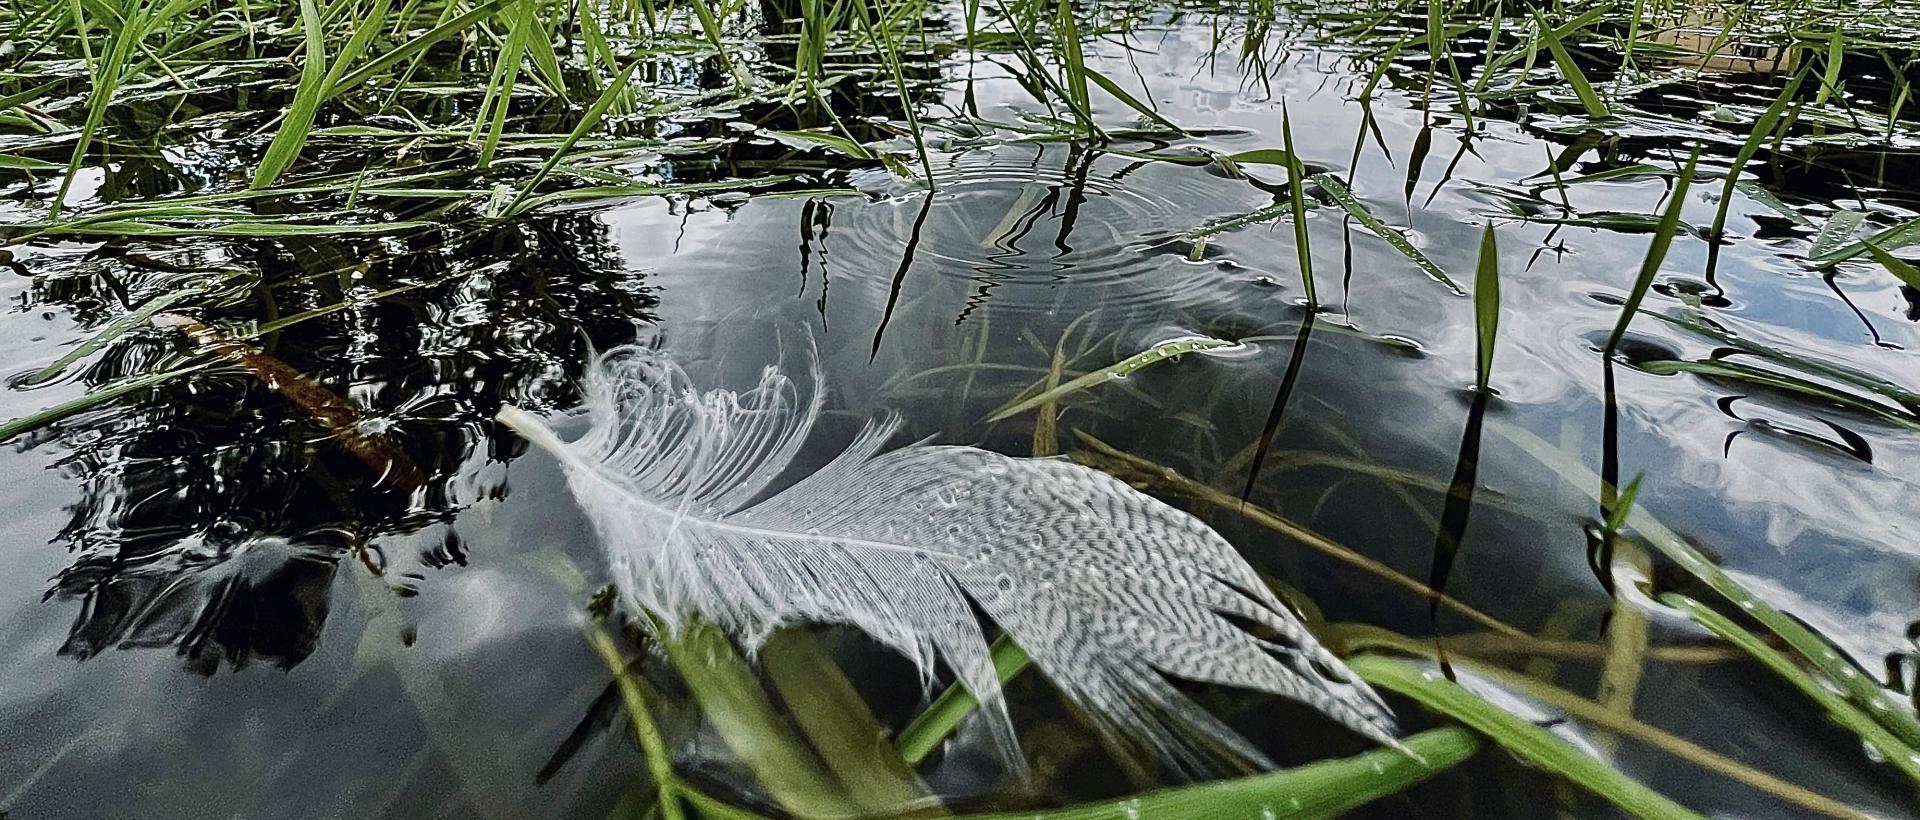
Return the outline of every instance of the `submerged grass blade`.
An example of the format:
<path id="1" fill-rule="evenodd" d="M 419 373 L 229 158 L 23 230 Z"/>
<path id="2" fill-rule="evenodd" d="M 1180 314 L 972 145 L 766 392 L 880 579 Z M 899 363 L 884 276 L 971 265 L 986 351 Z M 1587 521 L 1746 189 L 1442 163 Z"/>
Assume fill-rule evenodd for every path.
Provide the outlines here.
<path id="1" fill-rule="evenodd" d="M 950 685 L 899 734 L 896 744 L 900 757 L 910 765 L 918 765 L 954 731 L 962 720 L 977 708 L 978 700 L 958 682 Z M 1029 657 L 1004 633 L 991 644 L 991 655 L 998 679 L 1004 686 L 1029 665 Z"/>
<path id="2" fill-rule="evenodd" d="M 758 658 L 776 692 L 827 768 L 839 779 L 855 804 L 876 815 L 944 816 L 925 785 L 894 750 L 885 729 L 874 717 L 868 705 L 812 633 L 790 629 L 770 638 L 758 651 Z"/>
<path id="3" fill-rule="evenodd" d="M 1692 820 L 1701 816 L 1574 747 L 1547 730 L 1507 712 L 1461 686 L 1420 665 L 1407 661 L 1376 656 L 1362 656 L 1349 659 L 1349 666 L 1367 683 L 1405 695 L 1427 708 L 1466 724 L 1528 763 L 1572 781 L 1623 810 L 1642 818 L 1670 818 Z"/>
<path id="4" fill-rule="evenodd" d="M 1920 783 L 1920 752 L 1904 743 L 1837 692 L 1832 684 L 1817 680 L 1791 659 L 1730 619 L 1695 600 L 1675 593 L 1661 595 L 1661 602 L 1680 610 L 1720 638 L 1737 647 L 1770 670 L 1775 676 L 1791 684 L 1821 707 L 1834 722 L 1859 736 L 1864 744 L 1890 765 L 1912 780 Z"/>
<path id="5" fill-rule="evenodd" d="M 1080 376 L 1034 396 L 1009 403 L 994 411 L 987 418 L 987 422 L 998 422 L 1039 406 L 1044 403 L 1056 402 L 1063 397 L 1115 379 L 1121 379 L 1145 367 L 1189 353 L 1203 353 L 1213 350 L 1238 347 L 1237 343 L 1201 336 L 1185 336 L 1162 341 L 1139 353 L 1108 366 Z"/>
<path id="6" fill-rule="evenodd" d="M 1806 661 L 1845 691 L 1849 699 L 1908 745 L 1920 749 L 1920 721 L 1909 706 L 1897 702 L 1885 688 L 1843 656 L 1829 642 L 1796 619 L 1741 584 L 1699 550 L 1664 525 L 1640 504 L 1629 513 L 1627 523 L 1644 541 L 1740 611 L 1759 622 Z M 1599 502 L 1602 494 L 1600 478 L 1576 458 L 1523 428 L 1496 420 L 1488 428 L 1559 475 L 1566 484 Z"/>
<path id="7" fill-rule="evenodd" d="M 1035 812 L 969 816 L 971 820 L 1134 820 L 1142 817 L 1157 820 L 1217 820 L 1227 818 L 1285 817 L 1300 820 L 1330 820 L 1341 817 L 1368 803 L 1399 792 L 1473 757 L 1483 745 L 1472 733 L 1451 727 L 1431 730 L 1406 739 L 1407 751 L 1379 748 L 1345 759 L 1328 760 L 1253 776 L 1156 791 L 1122 799 Z"/>
<path id="8" fill-rule="evenodd" d="M 5 442 L 20 434 L 52 424 L 71 416 L 97 407 L 125 395 L 143 390 L 185 375 L 203 370 L 210 366 L 212 362 L 203 362 L 143 376 L 124 379 L 93 390 L 83 395 L 32 414 L 0 424 L 0 442 Z"/>

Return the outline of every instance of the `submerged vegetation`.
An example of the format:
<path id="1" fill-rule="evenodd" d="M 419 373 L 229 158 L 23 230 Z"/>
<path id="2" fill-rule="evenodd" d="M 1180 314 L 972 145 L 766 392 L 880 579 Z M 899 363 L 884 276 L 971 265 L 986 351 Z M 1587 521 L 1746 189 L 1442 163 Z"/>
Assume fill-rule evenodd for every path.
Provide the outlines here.
<path id="1" fill-rule="evenodd" d="M 1727 503 L 1674 496 L 1700 462 L 1659 452 L 1664 415 L 1704 403 L 1726 418 L 1723 456 L 1743 434 L 1844 478 L 1889 465 L 1894 488 L 1920 422 L 1920 386 L 1898 377 L 1904 333 L 1848 293 L 1899 299 L 1894 321 L 1920 318 L 1916 113 L 1908 104 L 1920 29 L 1900 3 L 1785 0 L 1167 2 L 1036 0 L 19 0 L 0 10 L 0 259 L 20 277 L 16 319 L 70 318 L 11 354 L 6 440 L 82 486 L 49 597 L 82 602 L 60 654 L 169 645 L 205 675 L 259 658 L 291 670 L 322 646 L 334 588 L 361 624 L 329 711 L 363 678 L 393 677 L 432 738 L 410 770 L 476 816 L 521 816 L 504 783 L 596 782 L 543 813 L 675 820 L 772 816 L 1331 817 L 1350 812 L 1545 815 L 1615 809 L 1646 818 L 1733 812 L 1859 817 L 1920 810 L 1920 663 L 1909 611 L 1852 613 L 1793 592 L 1784 561 L 1741 561 L 1751 504 L 1804 513 L 1847 488 L 1782 499 L 1728 480 Z M 591 690 L 536 778 L 502 772 L 482 731 L 451 712 L 444 678 L 407 655 L 431 570 L 485 562 L 482 512 L 555 487 L 504 481 L 525 445 L 491 421 L 503 405 L 570 410 L 593 352 L 632 341 L 641 325 L 730 326 L 727 271 L 789 265 L 759 252 L 751 207 L 797 208 L 799 287 L 806 329 L 770 323 L 782 349 L 810 337 L 850 374 L 833 410 L 902 406 L 909 427 L 1032 456 L 1064 456 L 1192 512 L 1242 546 L 1275 597 L 1399 713 L 1405 749 L 1365 745 L 1318 716 L 1214 685 L 1183 688 L 1277 767 L 1197 781 L 1098 730 L 1115 720 L 1053 697 L 1009 635 L 969 670 L 907 668 L 845 633 L 790 623 L 750 653 L 718 627 L 616 605 L 594 551 L 546 543 L 491 558 L 561 590 L 566 636 L 605 667 L 560 686 Z M 1904 510 L 1864 534 L 1769 518 L 1758 528 L 1778 552 L 1852 542 L 1903 559 Z M 969 679 L 1003 683 L 1023 759 L 994 758 Z M 0 814 L 59 790 L 61 750 L 0 789 Z M 1648 705 L 1687 688 L 1737 691 L 1721 715 Z M 679 266 L 683 243 L 719 246 L 672 294 L 640 274 Z M 930 305 L 926 266 L 965 261 L 958 298 Z M 1577 310 L 1607 317 L 1568 354 L 1558 318 Z M 1528 368 L 1580 361 L 1585 381 L 1538 389 Z M 1151 63 L 1178 45 L 1172 32 L 1205 37 L 1195 65 Z M 1174 284 L 1114 272 L 1137 259 L 1197 277 Z M 1044 217 L 1060 223 L 1041 263 L 1020 249 Z M 1469 598 L 1460 583 L 1478 567 L 1506 591 Z M 1514 565 L 1479 564 L 1501 538 L 1525 547 Z M 1622 266 L 1556 283 L 1581 257 Z M 1385 362 L 1425 361 L 1440 377 L 1398 376 Z M 593 746 L 612 726 L 639 761 Z M 1358 129 L 1329 137 L 1330 112 L 1358 112 Z M 493 538 L 564 539 L 528 523 Z M 870 326 L 835 326 L 850 300 Z M 1012 177 L 1011 202 L 975 193 Z M 1216 106 L 1172 104 L 1173 88 Z"/>

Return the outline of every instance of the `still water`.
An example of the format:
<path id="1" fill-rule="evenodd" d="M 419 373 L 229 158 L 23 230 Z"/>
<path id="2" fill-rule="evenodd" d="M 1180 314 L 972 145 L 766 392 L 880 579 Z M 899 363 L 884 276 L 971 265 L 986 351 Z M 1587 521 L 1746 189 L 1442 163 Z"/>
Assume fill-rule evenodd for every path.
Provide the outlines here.
<path id="1" fill-rule="evenodd" d="M 1356 100 L 1368 78 L 1350 52 L 1282 32 L 1257 60 L 1238 59 L 1217 35 L 1234 18 L 1161 10 L 1127 39 L 1089 42 L 1093 65 L 1151 90 L 1152 104 L 1195 135 L 1164 143 L 1119 139 L 1108 149 L 994 129 L 1046 113 L 991 58 L 926 65 L 949 80 L 925 105 L 930 120 L 977 123 L 932 138 L 935 193 L 874 166 L 812 172 L 847 195 L 672 197 L 552 207 L 519 221 L 372 239 L 36 241 L 9 246 L 0 416 L 20 417 L 168 361 L 183 342 L 167 331 L 136 331 L 43 386 L 26 379 L 120 313 L 188 273 L 241 276 L 203 320 L 259 323 L 401 286 L 419 286 L 267 335 L 262 348 L 337 393 L 418 469 L 418 483 L 381 478 L 284 397 L 237 368 L 205 371 L 15 439 L 0 454 L 0 579 L 0 807 L 11 817 L 603 817 L 644 767 L 605 696 L 608 673 L 582 636 L 605 560 L 553 463 L 490 420 L 501 402 L 564 411 L 591 352 L 657 333 L 702 384 L 740 387 L 764 365 L 817 349 L 830 397 L 813 464 L 883 408 L 904 413 L 909 435 L 1021 454 L 1073 451 L 1081 432 L 1258 504 L 1411 576 L 1428 578 L 1443 487 L 1456 470 L 1475 377 L 1474 307 L 1336 206 L 1314 208 L 1306 219 L 1320 311 L 1307 310 L 1291 224 L 1266 220 L 1194 243 L 1179 234 L 1282 202 L 1285 174 L 1277 166 L 1149 162 L 1136 154 L 1279 148 L 1283 102 L 1308 172 L 1332 174 L 1457 281 L 1470 285 L 1484 225 L 1496 225 L 1503 310 L 1471 516 L 1445 591 L 1497 619 L 1558 640 L 1597 641 L 1612 599 L 1588 563 L 1594 499 L 1512 443 L 1530 434 L 1598 466 L 1606 412 L 1599 350 L 1646 251 L 1644 232 L 1523 220 L 1517 212 L 1657 213 L 1672 180 L 1626 176 L 1548 190 L 1550 162 L 1568 177 L 1637 162 L 1672 165 L 1694 137 L 1716 140 L 1702 166 L 1724 168 L 1741 135 L 1712 129 L 1717 107 L 1766 105 L 1773 91 L 1738 78 L 1658 91 L 1672 120 L 1589 139 L 1556 111 L 1520 109 L 1467 122 L 1400 82 Z M 1639 504 L 1875 674 L 1911 669 L 1920 575 L 1913 483 L 1920 439 L 1883 419 L 1734 381 L 1637 369 L 1634 360 L 1706 358 L 1716 341 L 1641 317 L 1615 372 L 1621 479 L 1640 475 Z M 1813 236 L 1741 193 L 1708 280 L 1708 242 L 1682 232 L 1645 307 L 1679 317 L 1692 299 L 1737 336 L 1900 380 L 1913 374 L 1917 302 L 1877 266 L 1854 262 L 1825 276 L 1800 262 Z M 1648 662 L 1634 712 L 1642 721 L 1878 815 L 1913 811 L 1899 779 L 1786 685 L 1741 662 Z M 1377 624 L 1418 636 L 1471 632 L 1472 622 L 1237 516 L 1196 507 L 1260 569 L 1312 599 L 1326 621 Z M 1123 793 L 1137 786 L 1105 766 L 1036 682 L 1013 690 L 1037 767 L 1072 785 L 1027 795 L 956 750 L 924 772 L 961 806 L 1034 806 Z M 1890 223 L 1915 216 L 1906 156 L 1836 149 L 1749 171 L 1816 222 L 1836 208 L 1861 208 Z M 1374 808 L 1383 816 L 1606 814 L 1607 809 L 1495 753 Z M 1659 790 L 1720 816 L 1787 816 L 1799 811 L 1647 748 L 1557 722 L 1555 730 Z M 1193 332 L 1243 342 L 1231 355 L 1187 355 L 1069 397 L 1051 437 L 1027 415 L 984 421 L 1060 361 L 1069 377 Z M 1209 703 L 1284 763 L 1365 749 L 1336 729 L 1258 699 L 1209 692 Z M 98 170 L 82 187 L 102 200 L 187 190 L 234 174 L 232 162 L 187 139 L 163 156 Z M 684 159 L 634 158 L 691 179 L 793 155 L 749 110 L 675 125 L 728 140 L 719 151 Z M 903 666 L 835 634 L 881 718 L 904 722 L 921 702 Z M 670 725 L 683 769 L 753 802 L 718 743 L 689 717 Z M 1591 693 L 1595 663 L 1535 661 L 1515 667 Z M 1690 621 L 1654 610 L 1655 646 L 1707 643 Z M 1690 192 L 1682 218 L 1710 225 L 1719 185 L 1703 181 Z M 1098 96 L 1095 115 L 1112 129 L 1137 124 L 1132 108 Z M 1468 680 L 1531 719 L 1556 713 Z"/>

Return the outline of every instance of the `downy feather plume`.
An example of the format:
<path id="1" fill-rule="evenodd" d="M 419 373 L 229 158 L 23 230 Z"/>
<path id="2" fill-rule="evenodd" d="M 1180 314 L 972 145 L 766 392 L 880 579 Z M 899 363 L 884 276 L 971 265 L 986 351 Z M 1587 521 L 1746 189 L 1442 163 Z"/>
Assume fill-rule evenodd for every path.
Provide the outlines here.
<path id="1" fill-rule="evenodd" d="M 885 450 L 902 423 L 894 414 L 873 421 L 829 464 L 774 494 L 761 496 L 796 456 L 824 406 L 817 358 L 806 390 L 770 366 L 750 391 L 701 390 L 658 348 L 634 346 L 605 353 L 586 379 L 588 432 L 565 442 L 539 419 L 509 405 L 499 418 L 561 461 L 573 492 L 597 528 L 625 607 L 653 612 L 673 630 L 695 611 L 752 648 L 781 626 L 803 623 L 848 623 L 914 661 L 926 675 L 942 660 L 982 704 L 1001 752 L 1016 762 L 1013 734 L 975 607 L 1007 632 L 1049 678 L 1108 734 L 1198 773 L 1223 762 L 1266 764 L 1259 751 L 1175 688 L 1168 677 L 1268 692 L 1306 703 L 1359 734 L 1396 747 L 1393 722 L 1383 702 L 1313 638 L 1224 539 L 1202 523 L 1100 472 L 1059 459 L 1015 458 L 972 447 L 919 444 Z"/>

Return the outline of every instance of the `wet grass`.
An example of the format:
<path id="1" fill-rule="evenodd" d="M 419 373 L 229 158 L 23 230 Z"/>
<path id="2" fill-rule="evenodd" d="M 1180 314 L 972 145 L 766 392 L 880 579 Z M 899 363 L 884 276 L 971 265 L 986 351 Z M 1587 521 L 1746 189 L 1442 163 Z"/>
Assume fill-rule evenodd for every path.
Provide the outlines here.
<path id="1" fill-rule="evenodd" d="M 919 0 L 803 0 L 784 21 L 749 3 L 697 0 L 673 4 L 340 0 L 222 6 L 186 0 L 33 1 L 0 10 L 10 50 L 0 60 L 0 177 L 12 194 L 1 230 L 10 244 L 79 237 L 323 240 L 479 229 L 595 202 L 629 198 L 852 194 L 849 171 L 883 168 L 921 197 L 940 190 L 940 153 L 996 140 L 1069 142 L 1130 157 L 1240 173 L 1242 165 L 1278 169 L 1287 179 L 1267 208 L 1176 229 L 1198 260 L 1212 238 L 1287 220 L 1306 309 L 1322 310 L 1307 223 L 1316 217 L 1352 219 L 1404 258 L 1409 287 L 1465 296 L 1466 271 L 1448 271 L 1337 174 L 1310 168 L 1296 154 L 1289 114 L 1281 147 L 1193 157 L 1164 150 L 1193 133 L 1152 107 L 1152 95 L 1090 65 L 1087 43 L 1128 34 L 1140 11 L 1034 0 L 967 3 L 960 14 Z M 1478 461 L 1484 400 L 1499 380 L 1499 228 L 1536 223 L 1646 234 L 1650 247 L 1600 351 L 1608 387 L 1631 325 L 1652 320 L 1745 357 L 1630 361 L 1642 371 L 1736 381 L 1920 430 L 1920 394 L 1886 377 L 1741 337 L 1697 299 L 1677 313 L 1644 302 L 1675 241 L 1742 242 L 1729 225 L 1739 195 L 1784 215 L 1805 234 L 1808 271 L 1871 268 L 1920 289 L 1920 271 L 1895 253 L 1920 243 L 1920 221 L 1843 208 L 1816 222 L 1794 192 L 1758 183 L 1749 166 L 1792 167 L 1798 148 L 1912 140 L 1907 105 L 1917 32 L 1887 6 L 1823 3 L 1756 5 L 1700 23 L 1710 4 L 1635 3 L 1572 14 L 1511 3 L 1302 3 L 1289 17 L 1351 54 L 1361 103 L 1391 86 L 1462 131 L 1464 152 L 1480 120 L 1503 117 L 1564 136 L 1651 130 L 1701 148 L 1567 176 L 1558 162 L 1533 190 L 1495 190 L 1472 283 L 1478 400 L 1457 464 Z M 1632 705 L 1640 665 L 1676 662 L 1644 634 L 1648 612 L 1685 618 L 1773 675 L 1903 775 L 1920 782 L 1920 720 L 1825 638 L 1716 566 L 1701 549 L 1659 523 L 1612 462 L 1590 466 L 1532 434 L 1489 420 L 1486 431 L 1595 499 L 1603 576 L 1645 585 L 1621 599 L 1607 644 L 1554 645 L 1448 596 L 1442 567 L 1424 584 L 1248 499 L 1274 462 L 1273 433 L 1289 411 L 1284 381 L 1238 497 L 1085 436 L 1073 457 L 1195 505 L 1248 520 L 1517 644 L 1445 640 L 1443 655 L 1425 637 L 1322 625 L 1363 674 L 1435 725 L 1392 750 L 1021 816 L 1329 816 L 1399 792 L 1484 753 L 1482 739 L 1639 817 L 1691 816 L 1687 809 L 1443 673 L 1457 665 L 1592 724 L 1627 734 L 1795 805 L 1839 817 L 1854 810 L 1828 797 L 1637 722 Z M 660 647 L 694 704 L 777 809 L 798 816 L 950 812 L 919 778 L 972 708 L 968 693 L 951 687 L 893 736 L 816 644 L 764 655 L 765 679 L 719 634 L 697 629 Z M 667 818 L 759 816 L 676 771 L 654 715 L 662 693 L 636 676 L 621 639 L 596 626 L 587 637 L 607 664 L 648 771 L 642 801 Z M 1000 403 L 989 424 L 1039 412 L 1035 440 L 1051 440 L 1068 401 L 1094 405 L 1132 373 L 1237 344 L 1194 335 L 1069 366 L 1063 338 L 1045 375 Z M 405 283 L 231 332 L 226 355 L 197 349 L 0 427 L 3 441 L 234 363 L 233 344 L 425 286 Z M 251 284 L 226 275 L 181 276 L 173 288 L 129 306 L 21 384 L 52 383 L 165 313 L 206 312 Z M 1001 60 L 1046 114 L 1007 124 L 934 107 L 941 61 L 957 54 Z M 1679 115 L 1654 104 L 1662 88 L 1695 81 L 1736 45 L 1762 51 L 1770 104 L 1729 110 L 1731 122 Z M 223 159 L 200 182 L 142 196 L 83 191 L 89 172 L 169 146 L 210 142 Z M 795 150 L 685 178 L 735 136 L 701 131 L 704 120 L 749 109 L 776 109 Z M 1504 669 L 1500 653 L 1573 653 L 1605 663 L 1603 690 L 1590 698 Z M 1640 212 L 1580 212 L 1571 204 L 1576 186 L 1644 179 L 1670 184 L 1663 206 Z M 1456 548 L 1476 499 L 1469 470 L 1417 478 L 1449 498 L 1433 534 Z M 1221 17 L 1222 43 L 1240 36 L 1239 60 L 1255 65 L 1279 10 L 1254 6 Z M 898 107 L 874 115 L 842 110 L 837 88 L 860 82 L 887 88 Z M 1718 182 L 1714 221 L 1704 231 L 1681 220 L 1696 180 Z M 1681 569 L 1687 593 L 1656 583 L 1639 557 L 1653 553 Z M 1886 64 L 1885 87 L 1850 87 L 1848 63 Z M 1005 640 L 994 655 L 1004 681 L 1020 675 L 1024 658 Z M 1295 366 L 1308 354 L 1312 318 L 1296 323 Z M 209 111 L 231 120 L 230 137 L 207 137 Z M 725 82 L 690 88 L 682 74 L 716 72 Z M 271 359 L 245 358 L 238 366 L 262 379 Z M 1404 191 L 1410 210 L 1419 159 Z"/>

